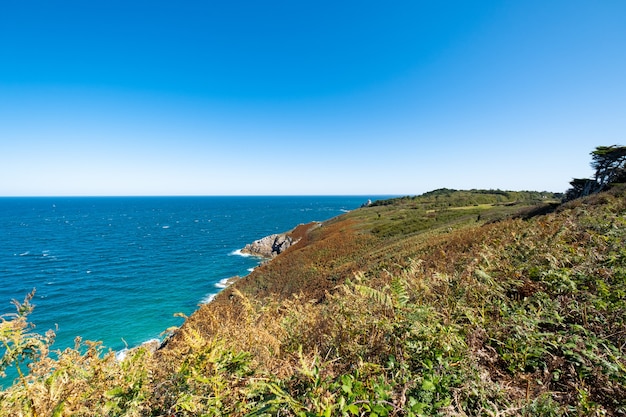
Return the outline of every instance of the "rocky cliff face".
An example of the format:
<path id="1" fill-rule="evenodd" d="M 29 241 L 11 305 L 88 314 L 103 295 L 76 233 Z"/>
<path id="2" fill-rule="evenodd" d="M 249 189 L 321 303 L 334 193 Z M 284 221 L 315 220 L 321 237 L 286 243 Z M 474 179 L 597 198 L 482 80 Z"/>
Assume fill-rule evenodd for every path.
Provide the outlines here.
<path id="1" fill-rule="evenodd" d="M 294 240 L 292 237 L 285 233 L 274 234 L 255 241 L 252 243 L 246 245 L 240 252 L 267 258 L 272 258 L 278 255 L 294 244 L 300 239 Z"/>

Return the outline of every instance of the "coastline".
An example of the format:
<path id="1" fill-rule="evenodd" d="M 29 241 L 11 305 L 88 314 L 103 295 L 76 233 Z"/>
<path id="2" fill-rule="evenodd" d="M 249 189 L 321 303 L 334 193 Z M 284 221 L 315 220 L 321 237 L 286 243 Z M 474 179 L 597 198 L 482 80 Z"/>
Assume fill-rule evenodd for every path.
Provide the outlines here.
<path id="1" fill-rule="evenodd" d="M 260 266 L 269 263 L 279 255 L 288 249 L 293 247 L 305 239 L 304 239 L 309 232 L 322 226 L 323 222 L 319 221 L 314 221 L 306 224 L 300 224 L 287 232 L 272 234 L 258 239 L 251 243 L 246 244 L 243 248 L 235 250 L 230 254 L 246 257 L 253 257 L 261 259 Z M 199 308 L 211 304 L 216 297 L 227 288 L 253 273 L 256 267 L 249 270 L 250 274 L 243 276 L 234 276 L 222 279 L 213 285 L 220 290 L 215 293 L 208 294 L 198 305 Z M 153 352 L 164 348 L 170 341 L 187 322 L 190 317 L 186 317 L 184 322 L 180 326 L 164 331 L 168 333 Z M 195 310 L 190 316 L 196 313 L 199 310 Z M 276 250 L 277 243 L 280 249 Z M 137 347 L 144 346 L 145 343 Z"/>
<path id="2" fill-rule="evenodd" d="M 259 265 L 266 264 L 288 249 L 299 243 L 310 231 L 322 226 L 323 222 L 319 221 L 314 221 L 306 224 L 300 224 L 287 232 L 273 234 L 263 237 L 245 245 L 243 248 L 232 251 L 229 255 L 235 255 L 245 257 L 254 257 L 260 259 Z M 185 317 L 185 319 L 181 325 L 172 327 L 167 329 L 162 332 L 162 338 L 152 338 L 134 347 L 127 347 L 115 352 L 115 357 L 122 362 L 129 352 L 143 347 L 152 353 L 160 350 L 166 346 L 170 341 L 185 324 L 189 317 Z M 242 276 L 237 275 L 222 279 L 213 285 L 218 288 L 218 292 L 207 294 L 198 304 L 198 308 L 211 303 L 222 291 L 244 278 L 250 274 Z M 249 273 L 253 273 L 256 267 L 248 269 Z M 195 314 L 198 310 L 197 308 L 191 315 Z"/>
<path id="3" fill-rule="evenodd" d="M 25 289 L 37 288 L 36 308 L 31 318 L 39 329 L 56 329 L 55 348 L 62 349 L 74 346 L 76 334 L 87 340 L 101 341 L 104 347 L 115 352 L 139 345 L 154 338 L 163 339 L 162 330 L 182 325 L 183 319 L 174 313 L 190 315 L 224 288 L 224 279 L 236 276 L 245 277 L 267 259 L 242 253 L 241 248 L 259 237 L 289 230 L 300 223 L 330 219 L 358 206 L 363 197 L 341 197 L 299 196 L 295 197 L 77 198 L 21 199 L 3 201 L 3 223 L 8 232 L 1 239 L 2 246 L 11 250 L 0 261 L 4 283 L 0 291 L 8 312 L 13 309 L 8 300 L 23 298 Z"/>

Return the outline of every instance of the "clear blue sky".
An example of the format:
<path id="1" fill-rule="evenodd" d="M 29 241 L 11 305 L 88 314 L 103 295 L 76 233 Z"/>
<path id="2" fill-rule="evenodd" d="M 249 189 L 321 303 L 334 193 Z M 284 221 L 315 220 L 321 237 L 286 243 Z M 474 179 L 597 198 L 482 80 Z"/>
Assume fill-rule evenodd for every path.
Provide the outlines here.
<path id="1" fill-rule="evenodd" d="M 146 195 L 417 194 L 441 187 L 565 191 L 571 178 L 591 176 L 589 152 L 599 145 L 626 144 L 626 0 L 424 1 L 144 1 L 64 1 L 0 0 L 0 195 Z"/>

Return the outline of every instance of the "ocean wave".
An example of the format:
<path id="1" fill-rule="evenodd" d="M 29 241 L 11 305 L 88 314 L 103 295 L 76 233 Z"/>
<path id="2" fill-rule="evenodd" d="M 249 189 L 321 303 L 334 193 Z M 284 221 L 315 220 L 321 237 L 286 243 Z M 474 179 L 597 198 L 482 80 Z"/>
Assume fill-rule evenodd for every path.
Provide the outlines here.
<path id="1" fill-rule="evenodd" d="M 129 351 L 129 348 L 125 348 L 121 350 L 116 352 L 115 355 L 116 360 L 119 362 L 123 361 L 126 357 Z"/>
<path id="2" fill-rule="evenodd" d="M 250 254 L 241 252 L 241 249 L 237 249 L 228 254 L 231 256 L 236 256 L 249 257 L 253 256 Z"/>
<path id="3" fill-rule="evenodd" d="M 215 298 L 217 294 L 215 293 L 212 293 L 208 294 L 201 300 L 199 304 L 208 304 Z"/>
<path id="4" fill-rule="evenodd" d="M 215 287 L 219 289 L 218 292 L 228 287 L 231 283 L 232 277 L 230 278 L 226 278 L 222 279 L 213 285 L 215 286 Z M 200 301 L 200 305 L 204 304 L 208 304 L 216 297 L 217 293 L 212 292 L 208 294 Z"/>
<path id="5" fill-rule="evenodd" d="M 140 347 L 144 346 L 149 348 L 150 345 L 160 346 L 162 342 L 160 339 L 156 338 L 152 338 L 143 342 L 137 346 L 132 348 L 126 347 L 120 350 L 115 352 L 115 356 L 116 360 L 120 362 L 124 360 L 127 356 L 130 351 L 138 347 Z"/>
<path id="6" fill-rule="evenodd" d="M 223 289 L 229 286 L 231 278 L 225 278 L 214 284 L 217 288 Z"/>

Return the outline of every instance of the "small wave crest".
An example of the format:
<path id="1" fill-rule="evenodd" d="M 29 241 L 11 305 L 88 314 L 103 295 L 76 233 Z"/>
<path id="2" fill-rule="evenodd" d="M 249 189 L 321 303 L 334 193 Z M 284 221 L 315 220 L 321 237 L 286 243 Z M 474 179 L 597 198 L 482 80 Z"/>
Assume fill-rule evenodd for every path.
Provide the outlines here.
<path id="1" fill-rule="evenodd" d="M 161 344 L 161 340 L 156 338 L 152 338 L 141 343 L 138 347 L 145 347 L 150 350 L 155 349 L 156 351 Z M 115 353 L 115 357 L 117 361 L 122 361 L 126 358 L 128 354 L 133 348 L 125 347 Z"/>
<path id="2" fill-rule="evenodd" d="M 253 256 L 250 254 L 241 252 L 241 249 L 238 249 L 233 251 L 228 255 L 232 256 L 236 256 L 249 257 Z"/>
<path id="3" fill-rule="evenodd" d="M 214 284 L 217 288 L 223 289 L 229 286 L 230 282 L 230 278 L 225 278 Z"/>
<path id="4" fill-rule="evenodd" d="M 116 360 L 119 362 L 123 361 L 126 357 L 129 351 L 129 348 L 125 348 L 121 350 L 116 352 L 115 355 Z"/>
<path id="5" fill-rule="evenodd" d="M 217 294 L 215 293 L 210 293 L 212 294 L 207 294 L 200 302 L 200 304 L 208 304 L 214 299 Z"/>
<path id="6" fill-rule="evenodd" d="M 231 278 L 226 278 L 222 279 L 216 283 L 214 283 L 214 288 L 215 286 L 218 290 L 217 292 L 213 292 L 209 293 L 200 301 L 200 305 L 204 304 L 208 304 L 216 297 L 217 293 L 231 285 L 232 283 L 237 277 L 229 277 Z"/>

